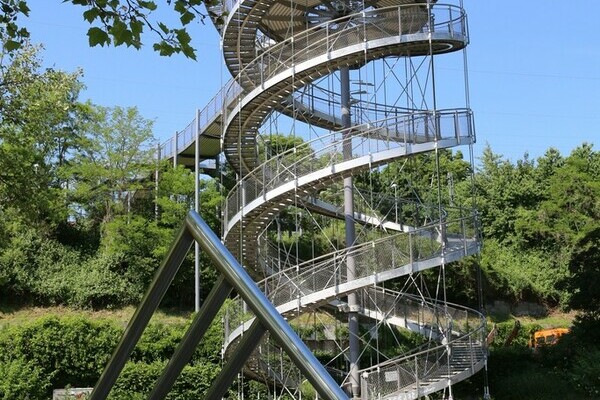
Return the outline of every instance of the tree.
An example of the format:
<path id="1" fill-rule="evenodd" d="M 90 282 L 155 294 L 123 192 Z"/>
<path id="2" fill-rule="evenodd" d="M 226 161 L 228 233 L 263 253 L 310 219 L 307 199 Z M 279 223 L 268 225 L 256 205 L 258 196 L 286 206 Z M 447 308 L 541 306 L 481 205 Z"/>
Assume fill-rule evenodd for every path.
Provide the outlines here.
<path id="1" fill-rule="evenodd" d="M 153 151 L 152 121 L 143 118 L 135 107 L 125 109 L 120 107 L 108 108 L 88 104 L 90 115 L 79 153 L 75 156 L 65 174 L 70 177 L 70 184 L 73 188 L 72 199 L 79 214 L 93 219 L 96 224 L 109 222 L 117 215 L 127 215 L 131 210 L 131 204 L 135 196 L 143 193 L 145 188 L 152 185 L 151 179 L 155 166 Z"/>
<path id="2" fill-rule="evenodd" d="M 158 195 L 156 201 L 160 211 L 160 223 L 165 226 L 176 228 L 180 225 L 188 212 L 194 205 L 194 191 L 195 189 L 193 172 L 180 165 L 174 168 L 170 165 L 164 167 L 160 175 L 158 190 Z"/>
<path id="3" fill-rule="evenodd" d="M 0 83 L 0 204 L 17 208 L 30 219 L 38 221 L 56 222 L 66 219 L 66 203 L 64 197 L 64 186 L 57 173 L 64 165 L 71 152 L 77 147 L 80 124 L 83 118 L 83 110 L 77 100 L 82 85 L 79 80 L 82 75 L 79 71 L 72 73 L 51 69 L 42 70 L 38 47 L 27 45 L 19 51 L 14 53 L 9 64 L 2 69 Z"/>
<path id="4" fill-rule="evenodd" d="M 587 313 L 594 313 L 598 314 L 600 309 L 600 225 L 585 234 L 576 244 L 571 256 L 569 263 L 569 268 L 570 276 L 565 282 L 566 288 L 570 294 L 568 305 L 571 309 L 581 310 Z"/>
<path id="5" fill-rule="evenodd" d="M 439 150 L 439 176 L 436 167 L 436 154 L 420 154 L 406 159 L 402 159 L 389 164 L 385 167 L 379 176 L 379 189 L 389 195 L 395 194 L 399 199 L 419 199 L 426 203 L 437 204 L 437 191 L 438 177 L 440 181 L 442 201 L 446 204 L 456 202 L 461 203 L 465 200 L 454 198 L 454 185 L 464 182 L 470 185 L 468 178 L 471 173 L 470 164 L 463 159 L 462 151 L 453 152 L 449 150 Z M 394 191 L 393 184 L 397 184 L 396 193 Z"/>
<path id="6" fill-rule="evenodd" d="M 175 53 L 183 53 L 186 57 L 196 59 L 195 50 L 191 44 L 191 38 L 186 27 L 194 20 L 204 21 L 208 16 L 218 23 L 222 22 L 222 16 L 214 12 L 212 6 L 219 3 L 215 0 L 171 0 L 159 7 L 158 2 L 138 0 L 64 0 L 63 2 L 84 7 L 83 18 L 92 25 L 87 33 L 90 46 L 97 46 L 111 45 L 118 46 L 124 45 L 140 49 L 143 43 L 144 28 L 146 28 L 158 39 L 153 45 L 154 50 L 159 52 L 163 56 L 169 56 Z M 13 51 L 21 47 L 29 36 L 27 29 L 19 26 L 19 18 L 29 16 L 30 11 L 27 0 L 0 0 L 0 39 L 3 43 L 6 50 Z M 175 14 L 179 20 L 179 25 L 173 26 L 165 22 L 163 16 L 168 13 Z M 202 5 L 206 6 L 207 12 L 202 9 Z M 157 14 L 161 15 L 160 19 L 156 18 Z"/>
<path id="7" fill-rule="evenodd" d="M 584 144 L 576 149 L 558 166 L 554 168 L 552 174 L 544 173 L 549 177 L 539 184 L 542 188 L 540 198 L 535 206 L 520 211 L 515 222 L 515 232 L 521 241 L 525 242 L 534 247 L 544 247 L 560 253 L 562 249 L 568 252 L 580 237 L 598 224 L 600 217 L 600 174 L 598 170 L 600 153 L 594 152 L 591 145 Z"/>
<path id="8" fill-rule="evenodd" d="M 26 1 L 18 0 L 2 0 L 0 3 L 0 40 L 3 45 L 4 51 L 12 52 L 20 48 L 26 41 L 29 36 L 27 29 L 18 26 L 17 21 L 18 15 L 28 16 L 30 11 Z"/>

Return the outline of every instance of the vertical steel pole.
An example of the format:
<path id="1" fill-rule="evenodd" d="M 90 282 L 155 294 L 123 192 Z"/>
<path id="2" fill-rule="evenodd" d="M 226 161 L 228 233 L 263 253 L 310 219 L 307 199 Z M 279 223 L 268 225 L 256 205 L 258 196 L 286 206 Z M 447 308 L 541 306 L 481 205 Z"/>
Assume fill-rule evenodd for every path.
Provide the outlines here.
<path id="1" fill-rule="evenodd" d="M 354 398 L 360 398 L 360 381 L 358 363 L 360 352 L 357 300 L 355 292 L 348 295 L 349 314 L 348 312 L 349 346 L 350 378 L 351 390 L 348 394 Z M 352 158 L 352 143 L 350 127 L 351 127 L 350 100 L 350 88 L 349 67 L 342 67 L 340 71 L 341 89 L 340 87 L 341 103 L 341 111 L 342 125 L 345 130 L 343 146 L 343 159 L 348 160 Z M 349 177 L 344 178 L 344 204 L 345 226 L 345 240 L 347 248 L 351 249 L 356 240 L 355 235 L 353 189 L 353 179 L 350 175 Z M 347 268 L 347 280 L 352 282 L 356 277 L 356 269 L 354 256 L 350 254 L 350 250 L 346 256 Z"/>
<path id="2" fill-rule="evenodd" d="M 173 139 L 173 144 L 174 148 L 173 149 L 173 168 L 175 168 L 177 167 L 178 157 L 178 132 L 175 132 Z"/>
<path id="3" fill-rule="evenodd" d="M 194 177 L 195 182 L 194 197 L 194 211 L 200 214 L 199 179 L 199 166 L 200 158 L 199 153 L 200 149 L 199 142 L 199 118 L 200 114 L 199 110 L 196 110 L 196 116 L 194 125 L 195 145 Z M 200 250 L 199 243 L 195 240 L 194 247 L 194 276 L 195 312 L 200 311 L 200 268 L 199 264 Z"/>
<path id="4" fill-rule="evenodd" d="M 159 187 L 159 173 L 161 157 L 161 146 L 158 142 L 156 152 L 157 150 L 157 156 L 155 174 L 155 194 L 154 213 L 155 221 L 159 220 L 158 219 L 159 213 L 158 201 Z"/>

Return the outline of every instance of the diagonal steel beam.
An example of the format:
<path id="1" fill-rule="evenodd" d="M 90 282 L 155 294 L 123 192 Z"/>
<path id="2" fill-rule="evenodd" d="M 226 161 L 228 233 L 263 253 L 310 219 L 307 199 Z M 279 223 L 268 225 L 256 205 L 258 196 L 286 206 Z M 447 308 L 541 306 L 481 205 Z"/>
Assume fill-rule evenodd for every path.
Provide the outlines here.
<path id="1" fill-rule="evenodd" d="M 286 352 L 291 359 L 309 381 L 322 398 L 328 400 L 348 400 L 347 396 L 317 359 L 284 319 L 248 274 L 201 217 L 191 210 L 186 217 L 186 225 L 194 238 L 199 242 L 203 249 L 211 258 L 218 269 L 252 310 L 260 323 L 271 335 Z"/>
<path id="2" fill-rule="evenodd" d="M 157 400 L 164 399 L 171 389 L 184 367 L 191 359 L 196 348 L 200 342 L 220 308 L 231 292 L 232 287 L 221 275 L 198 312 L 195 316 L 191 325 L 182 339 L 169 362 L 156 382 L 148 400 Z"/>
<path id="3" fill-rule="evenodd" d="M 147 325 L 151 317 L 156 310 L 190 248 L 194 239 L 184 225 L 179 231 L 165 259 L 156 274 L 150 286 L 125 331 L 123 336 L 90 396 L 90 400 L 105 400 L 121 372 L 125 364 Z"/>
<path id="4" fill-rule="evenodd" d="M 261 338 L 266 331 L 259 322 L 255 320 L 236 348 L 234 353 L 224 367 L 219 375 L 212 384 L 206 395 L 205 400 L 218 400 L 223 398 L 238 373 L 252 354 L 254 350 L 259 343 Z"/>
<path id="5" fill-rule="evenodd" d="M 240 264 L 201 217 L 194 211 L 190 211 L 165 260 L 161 265 L 149 289 L 129 324 L 118 346 L 91 394 L 90 400 L 105 400 L 121 372 L 132 351 L 173 279 L 192 244 L 195 239 L 212 260 L 222 276 L 216 285 L 177 349 L 175 354 L 156 384 L 151 399 L 159 400 L 165 397 L 209 326 L 219 308 L 233 287 L 254 312 L 257 319 L 248 333 L 248 338 L 240 343 L 243 351 L 225 367 L 223 375 L 215 382 L 215 388 L 210 392 L 217 396 L 241 369 L 250 352 L 267 329 L 313 386 L 319 395 L 325 400 L 348 400 L 346 395 L 278 312 Z M 213 397 L 206 400 L 215 400 L 219 397 Z"/>

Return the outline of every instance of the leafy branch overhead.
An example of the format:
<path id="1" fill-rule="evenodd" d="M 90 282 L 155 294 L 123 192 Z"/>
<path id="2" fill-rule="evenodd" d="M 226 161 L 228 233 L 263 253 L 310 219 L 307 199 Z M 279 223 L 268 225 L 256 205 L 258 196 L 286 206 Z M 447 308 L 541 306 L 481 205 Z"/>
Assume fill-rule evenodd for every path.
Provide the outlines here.
<path id="1" fill-rule="evenodd" d="M 144 42 L 145 29 L 155 37 L 153 48 L 162 56 L 170 56 L 176 53 L 183 53 L 186 57 L 196 60 L 196 53 L 188 29 L 191 22 L 195 21 L 204 22 L 207 16 L 219 24 L 223 16 L 214 10 L 220 0 L 168 0 L 160 6 L 155 1 L 133 0 L 64 0 L 62 2 L 84 7 L 83 17 L 91 26 L 87 33 L 90 46 L 123 45 L 140 49 Z M 0 38 L 4 44 L 5 51 L 11 52 L 19 48 L 29 36 L 27 29 L 18 25 L 20 16 L 28 17 L 30 13 L 27 0 L 0 0 Z M 179 21 L 174 24 L 163 20 L 165 18 L 171 20 L 173 13 Z"/>
<path id="2" fill-rule="evenodd" d="M 0 0 L 0 6 L 1 10 L 0 17 L 0 38 L 3 44 L 5 51 L 11 52 L 19 48 L 29 36 L 27 29 L 18 26 L 17 19 L 19 15 L 29 16 L 30 9 L 28 7 L 26 1 L 8 0 Z"/>

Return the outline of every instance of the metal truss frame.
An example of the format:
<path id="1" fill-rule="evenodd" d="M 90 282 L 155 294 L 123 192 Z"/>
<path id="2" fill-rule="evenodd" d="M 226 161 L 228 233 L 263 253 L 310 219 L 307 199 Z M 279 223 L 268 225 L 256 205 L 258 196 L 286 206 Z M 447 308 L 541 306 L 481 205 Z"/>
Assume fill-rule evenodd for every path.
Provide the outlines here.
<path id="1" fill-rule="evenodd" d="M 257 317 L 254 322 L 219 375 L 210 388 L 205 399 L 210 400 L 221 399 L 265 332 L 269 332 L 313 386 L 321 397 L 328 400 L 346 400 L 347 396 L 257 286 L 253 280 L 196 211 L 190 211 L 176 237 L 166 257 L 156 274 L 153 281 L 132 318 L 110 360 L 103 372 L 90 397 L 91 400 L 105 400 L 119 376 L 126 362 L 179 269 L 181 264 L 195 240 L 209 256 L 221 275 L 191 324 L 171 359 L 156 382 L 149 398 L 153 400 L 164 399 L 187 363 L 222 305 L 234 288 L 244 300 Z"/>

